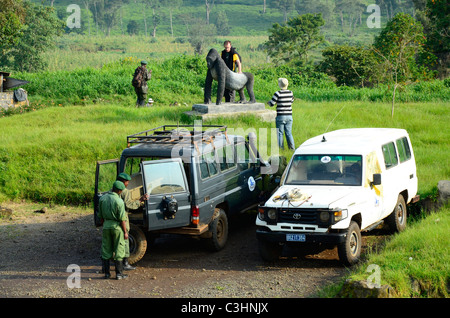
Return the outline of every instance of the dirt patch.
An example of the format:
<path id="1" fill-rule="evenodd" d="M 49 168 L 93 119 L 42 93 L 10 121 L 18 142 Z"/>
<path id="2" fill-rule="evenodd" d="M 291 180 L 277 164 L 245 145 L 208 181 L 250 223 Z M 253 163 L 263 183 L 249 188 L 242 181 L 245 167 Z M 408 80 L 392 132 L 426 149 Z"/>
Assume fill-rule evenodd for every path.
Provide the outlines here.
<path id="1" fill-rule="evenodd" d="M 228 244 L 221 252 L 209 253 L 202 240 L 174 235 L 163 235 L 151 245 L 135 271 L 128 271 L 129 276 L 126 280 L 104 279 L 101 270 L 100 252 L 101 240 L 101 228 L 94 227 L 92 209 L 58 206 L 47 206 L 47 211 L 42 211 L 43 204 L 2 203 L 2 206 L 12 210 L 12 215 L 0 219 L 0 297 L 12 298 L 19 297 L 42 298 L 101 298 L 134 297 L 176 298 L 180 297 L 197 298 L 235 297 L 244 298 L 285 298 L 314 296 L 319 289 L 340 279 L 348 270 L 338 262 L 337 250 L 328 250 L 314 256 L 300 257 L 292 254 L 272 263 L 264 263 L 259 256 L 255 232 L 255 214 L 249 213 L 230 220 L 230 232 Z M 79 268 L 79 282 L 74 277 L 78 274 L 71 270 Z"/>

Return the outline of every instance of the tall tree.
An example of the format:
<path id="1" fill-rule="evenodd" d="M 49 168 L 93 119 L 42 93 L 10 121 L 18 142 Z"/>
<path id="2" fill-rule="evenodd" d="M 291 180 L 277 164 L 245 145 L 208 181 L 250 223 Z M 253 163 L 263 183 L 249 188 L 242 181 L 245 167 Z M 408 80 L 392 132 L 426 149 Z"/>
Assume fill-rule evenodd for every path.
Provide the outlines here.
<path id="1" fill-rule="evenodd" d="M 361 16 L 365 11 L 367 7 L 361 0 L 336 0 L 335 5 L 335 10 L 340 16 L 342 32 L 347 33 L 349 36 L 353 36 L 357 26 L 358 22 L 361 22 Z M 345 17 L 347 18 L 348 24 L 347 32 L 346 32 L 345 21 Z"/>
<path id="2" fill-rule="evenodd" d="M 147 13 L 149 8 L 152 12 L 151 18 L 153 30 L 152 33 L 152 37 L 156 37 L 156 31 L 161 21 L 160 11 L 162 3 L 162 1 L 160 0 L 140 0 L 143 5 L 142 10 L 144 18 L 144 22 L 145 34 L 147 37 L 148 32 Z"/>
<path id="3" fill-rule="evenodd" d="M 15 70 L 33 72 L 43 69 L 46 65 L 42 57 L 42 52 L 50 48 L 54 45 L 54 37 L 62 34 L 65 26 L 64 22 L 57 18 L 52 7 L 46 7 L 42 5 L 36 5 L 28 1 L 25 1 L 21 4 L 24 11 L 24 21 L 20 41 L 17 41 L 4 55 L 0 56 L 0 66 Z M 4 44 L 1 42 L 0 47 Z"/>
<path id="4" fill-rule="evenodd" d="M 4 55 L 13 45 L 17 43 L 19 39 L 22 34 L 22 29 L 25 18 L 25 12 L 22 5 L 22 0 L 0 0 L 0 55 Z"/>
<path id="5" fill-rule="evenodd" d="M 184 15 L 183 19 L 187 29 L 188 39 L 189 42 L 194 49 L 194 54 L 202 55 L 205 47 L 211 42 L 213 37 L 217 34 L 216 28 L 214 24 L 207 25 L 205 21 L 201 19 L 195 18 L 189 15 Z"/>
<path id="6" fill-rule="evenodd" d="M 162 0 L 162 5 L 168 9 L 169 10 L 170 24 L 170 28 L 172 37 L 174 36 L 173 27 L 173 11 L 177 9 L 182 6 L 183 0 Z"/>
<path id="7" fill-rule="evenodd" d="M 422 24 L 414 19 L 409 15 L 404 13 L 398 13 L 393 19 L 388 22 L 386 26 L 375 39 L 373 44 L 374 50 L 378 58 L 378 74 L 379 81 L 385 81 L 393 85 L 392 110 L 392 117 L 394 114 L 394 106 L 396 90 L 400 86 L 405 85 L 416 76 L 415 71 L 417 70 L 417 66 L 415 58 L 417 54 L 423 51 L 423 45 L 425 41 Z"/>
<path id="8" fill-rule="evenodd" d="M 210 14 L 215 4 L 215 0 L 205 0 L 206 12 L 206 24 L 210 25 Z"/>
<path id="9" fill-rule="evenodd" d="M 124 4 L 128 4 L 131 0 L 93 0 L 93 1 L 90 7 L 92 14 L 93 12 L 94 21 L 97 25 L 104 29 L 106 36 L 109 36 L 113 27 L 117 24 L 120 12 L 119 10 Z"/>
<path id="10" fill-rule="evenodd" d="M 438 71 L 439 78 L 447 78 L 450 74 L 450 7 L 447 0 L 414 0 L 414 4 L 416 9 L 416 18 L 422 23 L 427 39 L 425 46 L 425 50 L 434 54 L 437 58 L 436 65 L 432 66 Z"/>
<path id="11" fill-rule="evenodd" d="M 288 13 L 294 9 L 295 7 L 295 0 L 273 0 L 272 5 L 274 8 L 278 8 L 283 14 L 283 21 L 286 23 L 288 20 Z"/>
<path id="12" fill-rule="evenodd" d="M 274 61 L 277 64 L 289 62 L 296 63 L 308 63 L 308 52 L 317 46 L 325 40 L 321 32 L 321 28 L 325 23 L 320 13 L 318 14 L 304 14 L 291 19 L 283 26 L 277 23 L 273 25 L 272 29 L 269 29 L 269 40 L 265 44 L 269 55 Z"/>

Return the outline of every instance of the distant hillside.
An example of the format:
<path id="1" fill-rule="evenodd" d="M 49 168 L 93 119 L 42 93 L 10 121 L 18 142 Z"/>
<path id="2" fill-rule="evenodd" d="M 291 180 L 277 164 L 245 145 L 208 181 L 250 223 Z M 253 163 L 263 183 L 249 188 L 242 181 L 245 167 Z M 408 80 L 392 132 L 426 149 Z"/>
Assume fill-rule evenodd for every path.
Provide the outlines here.
<path id="1" fill-rule="evenodd" d="M 369 0 L 304 0 L 302 8 L 291 8 L 286 13 L 286 18 L 291 18 L 299 14 L 321 12 L 326 20 L 324 32 L 328 41 L 340 44 L 344 43 L 353 44 L 370 43 L 375 35 L 379 32 L 380 28 L 369 29 L 366 22 L 372 12 L 367 12 L 367 6 L 375 1 Z M 215 0 L 209 16 L 210 24 L 216 24 L 219 16 L 224 17 L 229 29 L 229 33 L 225 34 L 218 32 L 219 36 L 267 35 L 269 30 L 274 23 L 284 23 L 284 14 L 280 8 L 274 6 L 274 0 L 266 0 L 266 7 L 264 12 L 264 0 Z M 153 32 L 153 9 L 148 7 L 145 10 L 142 1 L 132 0 L 118 11 L 116 24 L 111 30 L 111 35 L 118 34 L 127 34 L 127 28 L 130 23 L 136 23 L 137 34 L 152 36 Z M 182 6 L 172 11 L 172 20 L 174 37 L 186 36 L 188 27 L 192 24 L 193 19 L 206 21 L 206 11 L 205 0 L 183 0 Z M 88 11 L 85 6 L 86 1 L 94 4 L 94 0 L 54 0 L 53 4 L 57 11 L 60 18 L 66 20 L 71 13 L 66 11 L 69 4 L 78 4 L 81 9 L 81 20 L 82 26 L 81 30 L 66 30 L 70 32 L 75 32 L 94 35 L 104 35 L 104 30 L 95 24 L 92 12 Z M 156 37 L 171 35 L 169 8 L 162 7 L 154 11 L 159 17 L 159 23 L 156 29 Z M 399 4 L 395 11 L 403 11 L 412 13 L 412 0 L 399 0 Z M 381 27 L 387 22 L 389 14 L 381 7 Z M 50 6 L 51 0 L 31 0 L 36 3 L 43 3 Z M 349 7 L 346 3 L 352 4 L 359 3 L 353 8 Z M 145 14 L 147 25 L 147 33 L 144 21 Z"/>

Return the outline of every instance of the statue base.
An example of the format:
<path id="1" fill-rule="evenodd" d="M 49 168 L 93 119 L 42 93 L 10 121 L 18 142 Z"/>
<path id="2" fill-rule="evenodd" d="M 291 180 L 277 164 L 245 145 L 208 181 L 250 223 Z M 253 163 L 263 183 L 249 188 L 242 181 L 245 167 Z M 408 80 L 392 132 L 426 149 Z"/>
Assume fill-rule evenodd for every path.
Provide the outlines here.
<path id="1" fill-rule="evenodd" d="M 210 104 L 196 104 L 192 106 L 192 111 L 186 112 L 187 115 L 192 116 L 200 116 L 204 120 L 205 120 L 223 117 L 235 117 L 245 115 L 252 115 L 256 116 L 262 120 L 268 122 L 274 121 L 276 116 L 276 111 L 266 109 L 264 103 L 247 103 L 249 104 L 241 103 L 224 103 L 217 105 L 212 103 Z"/>

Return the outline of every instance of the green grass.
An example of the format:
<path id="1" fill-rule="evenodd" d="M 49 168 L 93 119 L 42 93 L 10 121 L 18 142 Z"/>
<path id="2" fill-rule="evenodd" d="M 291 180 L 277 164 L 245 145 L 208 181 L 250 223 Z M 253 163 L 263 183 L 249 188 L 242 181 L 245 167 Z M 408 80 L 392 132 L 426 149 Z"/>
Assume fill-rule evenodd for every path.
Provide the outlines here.
<path id="1" fill-rule="evenodd" d="M 91 202 L 93 193 L 95 166 L 97 160 L 117 158 L 126 144 L 127 135 L 168 123 L 193 123 L 184 113 L 192 108 L 184 106 L 180 107 L 160 106 L 136 109 L 132 104 L 120 103 L 101 103 L 82 106 L 50 107 L 28 113 L 0 118 L 0 138 L 3 142 L 0 146 L 0 200 L 15 199 L 25 199 L 46 202 L 82 204 Z M 450 178 L 448 124 L 448 106 L 445 102 L 398 104 L 394 119 L 390 115 L 390 103 L 350 102 L 313 102 L 295 101 L 294 106 L 294 123 L 293 132 L 297 146 L 307 139 L 328 130 L 353 127 L 393 127 L 404 128 L 409 131 L 415 152 L 418 171 L 419 191 L 423 197 L 434 193 L 438 181 Z M 249 115 L 240 118 L 226 119 L 217 119 L 209 123 L 227 124 L 230 128 L 241 128 L 245 130 L 252 128 L 275 128 L 275 123 L 263 123 Z M 292 153 L 286 150 L 283 154 L 290 158 Z"/>
<path id="2" fill-rule="evenodd" d="M 447 206 L 421 220 L 410 222 L 406 230 L 390 238 L 380 253 L 371 253 L 366 261 L 358 266 L 338 284 L 327 287 L 320 296 L 325 297 L 336 297 L 345 279 L 356 281 L 360 280 L 374 282 L 372 278 L 373 270 L 367 268 L 372 264 L 379 266 L 380 285 L 390 285 L 394 290 L 394 297 L 405 298 L 413 297 L 430 298 L 449 298 L 448 285 L 450 281 L 450 239 L 448 234 L 450 230 L 450 207 Z"/>

